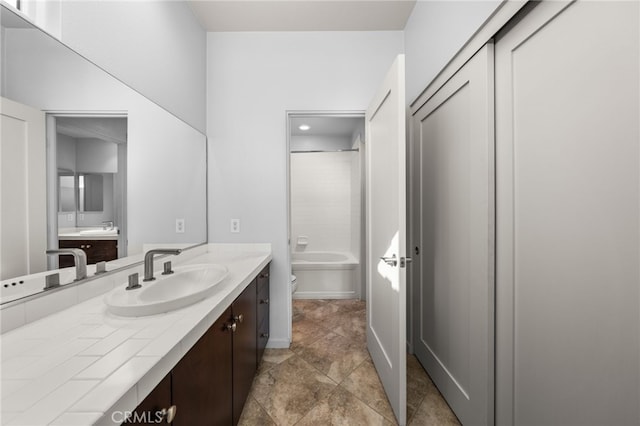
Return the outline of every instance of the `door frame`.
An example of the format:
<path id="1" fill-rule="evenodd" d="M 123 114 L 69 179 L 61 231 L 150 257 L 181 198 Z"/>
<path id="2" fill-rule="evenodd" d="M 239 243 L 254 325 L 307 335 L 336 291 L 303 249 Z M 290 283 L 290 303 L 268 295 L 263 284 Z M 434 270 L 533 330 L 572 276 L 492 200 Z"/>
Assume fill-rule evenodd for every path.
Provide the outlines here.
<path id="1" fill-rule="evenodd" d="M 292 271 L 291 260 L 291 148 L 291 123 L 293 118 L 308 117 L 362 118 L 364 120 L 365 114 L 365 110 L 285 110 L 285 125 L 286 145 L 285 149 L 286 161 L 286 199 L 287 245 L 286 263 L 289 271 Z M 365 217 L 365 194 L 364 189 L 362 186 L 361 197 L 361 252 L 360 259 L 361 281 L 360 295 L 362 300 L 364 300 L 365 294 L 365 282 L 366 265 L 364 257 L 364 250 L 367 241 Z M 361 185 L 365 185 L 366 165 L 363 161 L 363 152 L 362 148 L 366 148 L 366 133 L 365 140 L 361 140 L 361 150 L 360 154 L 361 164 Z M 292 339 L 292 298 L 289 296 L 287 303 L 288 319 L 288 332 L 290 343 Z M 291 285 L 290 278 L 287 282 Z"/>
<path id="2" fill-rule="evenodd" d="M 46 195 L 46 240 L 47 249 L 58 249 L 58 217 L 57 160 L 56 156 L 57 144 L 56 119 L 65 117 L 84 118 L 122 118 L 129 119 L 129 111 L 67 111 L 45 110 L 46 130 L 46 178 L 47 182 Z M 126 163 L 124 171 L 119 178 L 125 181 L 121 183 L 124 190 L 121 201 L 122 212 L 120 212 L 121 221 L 118 225 L 119 232 L 118 241 L 118 258 L 127 256 L 127 237 L 128 233 L 127 220 L 127 195 L 126 190 L 127 170 Z M 48 270 L 58 269 L 58 256 L 47 256 Z M 118 149 L 118 162 L 124 154 L 125 161 L 127 156 Z M 130 142 L 127 136 L 127 144 Z"/>

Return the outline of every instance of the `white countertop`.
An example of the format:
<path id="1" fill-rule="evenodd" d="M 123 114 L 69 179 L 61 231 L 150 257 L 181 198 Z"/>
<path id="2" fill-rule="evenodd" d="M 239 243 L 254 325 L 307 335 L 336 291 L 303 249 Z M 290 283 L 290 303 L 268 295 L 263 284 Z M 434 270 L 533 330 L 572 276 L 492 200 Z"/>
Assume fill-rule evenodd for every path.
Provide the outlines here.
<path id="1" fill-rule="evenodd" d="M 207 253 L 180 261 L 177 257 L 174 264 L 216 263 L 226 265 L 230 273 L 216 292 L 207 298 L 190 306 L 163 314 L 136 318 L 118 317 L 109 313 L 101 295 L 3 334 L 0 338 L 2 402 L 1 407 L 1 424 L 6 425 L 61 425 L 120 424 L 123 419 L 119 412 L 133 410 L 175 365 L 272 258 L 269 244 L 250 245 L 238 244 L 211 244 L 203 248 Z M 123 274 L 123 284 L 127 277 Z"/>
<path id="2" fill-rule="evenodd" d="M 58 239 L 75 240 L 117 240 L 119 237 L 119 231 L 117 227 L 106 230 L 101 227 L 79 227 L 77 228 L 60 228 L 58 231 Z"/>

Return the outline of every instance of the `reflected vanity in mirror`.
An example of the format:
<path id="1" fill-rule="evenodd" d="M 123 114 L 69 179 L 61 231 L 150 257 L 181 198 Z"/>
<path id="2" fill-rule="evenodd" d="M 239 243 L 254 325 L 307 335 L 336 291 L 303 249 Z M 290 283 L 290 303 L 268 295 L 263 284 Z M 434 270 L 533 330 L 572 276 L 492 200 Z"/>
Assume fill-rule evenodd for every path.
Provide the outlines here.
<path id="1" fill-rule="evenodd" d="M 73 281 L 73 256 L 47 256 L 45 251 L 70 247 L 79 248 L 87 253 L 89 280 L 93 275 L 92 263 L 108 260 L 107 271 L 139 263 L 146 248 L 159 245 L 184 248 L 192 247 L 206 242 L 206 136 L 38 28 L 13 9 L 0 4 L 2 64 L 1 107 L 2 153 L 1 157 L 2 199 L 0 266 L 0 302 L 5 303 L 43 292 L 46 276 L 59 273 L 61 286 L 57 292 Z M 91 252 L 96 246 L 109 245 L 109 250 L 103 249 Z M 185 226 L 176 227 L 177 221 Z"/>

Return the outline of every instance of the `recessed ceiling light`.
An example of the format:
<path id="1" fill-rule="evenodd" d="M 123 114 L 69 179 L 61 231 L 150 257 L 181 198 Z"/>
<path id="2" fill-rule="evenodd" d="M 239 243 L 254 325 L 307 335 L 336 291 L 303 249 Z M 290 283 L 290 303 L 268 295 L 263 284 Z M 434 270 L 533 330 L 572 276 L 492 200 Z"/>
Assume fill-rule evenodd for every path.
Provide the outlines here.
<path id="1" fill-rule="evenodd" d="M 299 126 L 299 130 L 306 131 L 310 129 L 310 126 L 306 124 L 303 124 Z"/>

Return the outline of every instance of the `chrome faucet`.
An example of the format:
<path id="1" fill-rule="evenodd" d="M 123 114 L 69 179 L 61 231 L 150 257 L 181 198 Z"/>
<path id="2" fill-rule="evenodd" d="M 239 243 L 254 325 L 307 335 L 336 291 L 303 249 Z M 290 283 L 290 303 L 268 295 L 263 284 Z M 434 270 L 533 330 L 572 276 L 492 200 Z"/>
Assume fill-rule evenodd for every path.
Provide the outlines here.
<path id="1" fill-rule="evenodd" d="M 114 228 L 114 222 L 112 221 L 104 221 L 101 223 L 103 227 L 103 230 L 108 230 L 106 229 L 113 230 Z"/>
<path id="2" fill-rule="evenodd" d="M 144 259 L 144 277 L 143 281 L 146 282 L 154 280 L 154 266 L 153 261 L 154 255 L 159 254 L 167 254 L 178 255 L 183 251 L 180 249 L 164 249 L 153 249 L 146 252 Z"/>
<path id="3" fill-rule="evenodd" d="M 64 248 L 62 249 L 55 249 L 47 250 L 46 253 L 48 255 L 73 255 L 74 259 L 76 275 L 76 279 L 73 281 L 78 281 L 83 279 L 87 277 L 87 260 L 86 253 L 82 249 L 68 248 Z"/>

